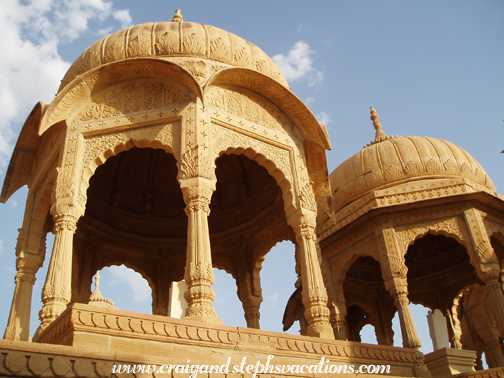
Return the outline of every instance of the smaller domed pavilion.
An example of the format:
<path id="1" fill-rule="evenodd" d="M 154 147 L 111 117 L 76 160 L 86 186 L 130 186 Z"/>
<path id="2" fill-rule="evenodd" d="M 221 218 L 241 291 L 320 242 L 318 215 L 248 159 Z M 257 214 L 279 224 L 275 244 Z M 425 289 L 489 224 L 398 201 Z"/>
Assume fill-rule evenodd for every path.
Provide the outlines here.
<path id="1" fill-rule="evenodd" d="M 337 338 L 360 341 L 359 332 L 366 323 L 374 326 L 378 343 L 384 345 L 393 345 L 392 318 L 398 311 L 404 347 L 420 348 L 420 341 L 409 310 L 409 303 L 421 304 L 433 311 L 437 308 L 445 315 L 452 348 L 476 349 L 479 357 L 485 352 L 489 366 L 504 366 L 501 344 L 504 334 L 504 296 L 501 284 L 501 277 L 504 267 L 504 205 L 491 180 L 475 159 L 461 148 L 447 141 L 423 137 L 391 137 L 384 133 L 375 110 L 371 107 L 371 119 L 376 130 L 375 140 L 336 168 L 330 175 L 335 216 L 317 227 L 324 263 L 324 270 L 332 304 L 332 322 Z"/>

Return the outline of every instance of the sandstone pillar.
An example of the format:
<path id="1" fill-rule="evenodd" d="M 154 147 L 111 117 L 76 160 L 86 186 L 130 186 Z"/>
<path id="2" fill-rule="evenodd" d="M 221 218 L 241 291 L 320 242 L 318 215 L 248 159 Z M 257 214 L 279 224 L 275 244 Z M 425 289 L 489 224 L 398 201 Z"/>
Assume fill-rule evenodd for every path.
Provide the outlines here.
<path id="1" fill-rule="evenodd" d="M 56 204 L 51 210 L 55 224 L 53 230 L 55 236 L 53 248 L 46 279 L 42 294 L 43 307 L 39 313 L 41 323 L 36 333 L 35 338 L 54 320 L 64 311 L 71 300 L 72 268 L 73 240 L 73 236 L 76 230 L 77 222 L 83 211 L 79 211 L 73 204 Z"/>
<path id="2" fill-rule="evenodd" d="M 42 264 L 43 257 L 27 253 L 23 253 L 18 256 L 16 263 L 17 273 L 15 277 L 15 289 L 11 309 L 7 326 L 4 337 L 5 339 L 25 341 L 29 341 L 29 329 L 30 323 L 31 305 L 33 286 L 36 280 L 35 275 Z"/>
<path id="3" fill-rule="evenodd" d="M 499 280 L 499 268 L 497 264 L 492 268 L 485 270 L 483 274 L 480 274 L 480 277 L 483 281 L 488 290 L 493 302 L 496 314 L 497 323 L 501 337 L 504 337 L 504 295 L 501 284 Z"/>
<path id="4" fill-rule="evenodd" d="M 327 305 L 328 298 L 322 275 L 321 268 L 317 253 L 317 240 L 315 230 L 315 221 L 312 217 L 306 216 L 300 212 L 295 214 L 295 218 L 290 222 L 293 227 L 296 237 L 299 255 L 299 260 L 301 268 L 302 288 L 302 293 L 303 303 L 305 310 L 304 314 L 308 324 L 307 335 L 312 336 L 330 339 L 334 339 L 334 334 L 329 321 L 330 312 Z"/>
<path id="5" fill-rule="evenodd" d="M 221 323 L 221 319 L 217 318 L 215 309 L 212 304 L 216 296 L 211 286 L 215 280 L 213 272 L 208 224 L 209 206 L 212 194 L 215 189 L 215 182 L 201 177 L 195 177 L 188 179 L 180 180 L 186 206 L 185 210 L 188 217 L 187 250 L 186 260 L 185 279 L 188 286 L 185 296 L 188 305 L 185 318 L 198 321 L 212 323 Z"/>
<path id="6" fill-rule="evenodd" d="M 489 368 L 504 367 L 504 355 L 503 357 L 501 342 L 497 339 L 485 345 L 485 354 Z"/>
<path id="7" fill-rule="evenodd" d="M 394 278 L 385 283 L 388 291 L 394 299 L 394 303 L 398 311 L 400 322 L 403 341 L 403 347 L 419 349 L 422 346 L 416 330 L 409 307 L 409 303 L 407 287 L 407 282 L 405 278 Z"/>

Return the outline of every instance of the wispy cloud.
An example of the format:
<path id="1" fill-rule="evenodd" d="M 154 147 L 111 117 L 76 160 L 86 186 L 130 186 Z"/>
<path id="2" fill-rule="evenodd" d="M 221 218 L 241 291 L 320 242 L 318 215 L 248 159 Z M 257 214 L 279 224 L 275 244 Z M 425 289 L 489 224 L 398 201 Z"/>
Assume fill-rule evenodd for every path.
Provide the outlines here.
<path id="1" fill-rule="evenodd" d="M 109 268 L 114 280 L 108 283 L 112 286 L 119 286 L 125 283 L 128 284 L 132 291 L 133 295 L 133 300 L 137 302 L 142 302 L 150 300 L 152 296 L 152 292 L 146 280 L 138 273 L 131 269 L 130 269 L 123 265 L 119 266 L 112 266 Z"/>
<path id="2" fill-rule="evenodd" d="M 319 123 L 327 125 L 332 121 L 328 114 L 324 112 L 320 112 L 316 114 L 315 115 L 315 116 L 319 122 Z"/>
<path id="3" fill-rule="evenodd" d="M 270 306 L 275 307 L 277 306 L 278 302 L 278 295 L 279 294 L 275 293 L 266 298 Z"/>
<path id="4" fill-rule="evenodd" d="M 279 67 L 288 81 L 306 80 L 309 86 L 315 86 L 320 84 L 323 80 L 324 76 L 323 72 L 318 70 L 313 67 L 313 61 L 312 57 L 315 53 L 305 41 L 298 41 L 289 51 L 286 55 L 282 54 L 277 54 L 272 58 Z"/>
<path id="5" fill-rule="evenodd" d="M 124 28 L 132 22 L 128 9 L 120 10 L 114 9 L 112 1 L 102 0 L 34 0 L 22 2 L 18 0 L 3 0 L 0 4 L 0 25 L 2 29 L 2 52 L 0 59 L 0 115 L 0 171 L 4 170 L 13 146 L 14 140 L 31 108 L 40 100 L 50 102 L 56 93 L 59 83 L 70 64 L 61 57 L 59 50 L 63 43 L 71 42 L 86 34 L 97 34 L 98 28 L 89 24 L 100 24 L 112 18 Z"/>

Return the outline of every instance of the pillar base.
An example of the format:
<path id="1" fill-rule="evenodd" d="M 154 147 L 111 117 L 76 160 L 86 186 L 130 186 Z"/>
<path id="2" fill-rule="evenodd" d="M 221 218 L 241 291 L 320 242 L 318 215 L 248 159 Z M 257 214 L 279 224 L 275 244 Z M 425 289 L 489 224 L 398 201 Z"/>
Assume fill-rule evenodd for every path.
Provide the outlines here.
<path id="1" fill-rule="evenodd" d="M 476 352 L 472 350 L 468 350 L 447 348 L 442 348 L 440 349 L 425 355 L 425 363 L 427 366 L 433 377 L 448 378 L 455 374 L 470 372 L 475 371 Z"/>

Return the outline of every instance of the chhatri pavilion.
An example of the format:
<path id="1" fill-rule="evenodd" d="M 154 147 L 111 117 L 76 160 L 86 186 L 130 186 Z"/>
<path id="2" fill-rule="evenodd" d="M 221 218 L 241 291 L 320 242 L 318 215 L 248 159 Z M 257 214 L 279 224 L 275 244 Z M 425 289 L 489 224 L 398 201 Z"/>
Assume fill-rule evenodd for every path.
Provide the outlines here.
<path id="1" fill-rule="evenodd" d="M 504 337 L 504 202 L 482 167 L 466 151 L 450 142 L 429 137 L 385 135 L 375 109 L 370 109 L 375 138 L 329 174 L 325 150 L 332 148 L 326 128 L 291 90 L 279 67 L 257 46 L 217 27 L 184 21 L 178 10 L 171 22 L 144 23 L 107 36 L 89 47 L 69 68 L 52 103 L 36 103 L 21 130 L 0 195 L 2 203 L 25 184 L 29 191 L 16 249 L 16 284 L 4 338 L 0 343 L 0 375 L 12 377 L 128 377 L 111 371 L 114 364 L 201 364 L 223 365 L 229 357 L 237 365 L 243 358 L 264 363 L 271 354 L 276 364 L 317 365 L 323 358 L 330 363 L 357 367 L 370 364 L 391 365 L 387 377 L 500 377 L 504 375 L 503 341 Z M 260 330 L 261 267 L 270 248 L 286 239 L 294 244 L 298 281 L 284 313 L 284 330 L 299 320 L 302 334 L 294 335 Z M 121 310 L 91 287 L 93 276 L 104 267 L 123 264 L 142 274 L 152 288 L 152 315 Z M 213 268 L 223 269 L 234 277 L 247 328 L 223 325 L 214 308 Z M 435 351 L 424 356 L 408 304 L 421 304 L 433 311 L 429 319 L 437 339 Z M 187 286 L 184 296 L 187 307 L 183 319 L 170 317 L 171 287 L 182 280 Z M 36 277 L 44 282 L 39 329 L 29 330 L 32 292 Z M 45 243 L 49 231 L 55 235 L 46 278 L 36 275 L 46 257 Z M 360 332 L 367 323 L 374 327 L 378 345 L 361 343 Z M 393 347 L 392 318 L 398 313 L 403 341 L 402 347 Z M 269 372 L 259 377 L 326 377 L 320 373 L 276 374 Z M 247 378 L 251 374 L 211 372 L 204 377 Z M 138 377 L 186 377 L 186 373 L 129 374 Z M 490 369 L 481 373 L 483 359 Z"/>

